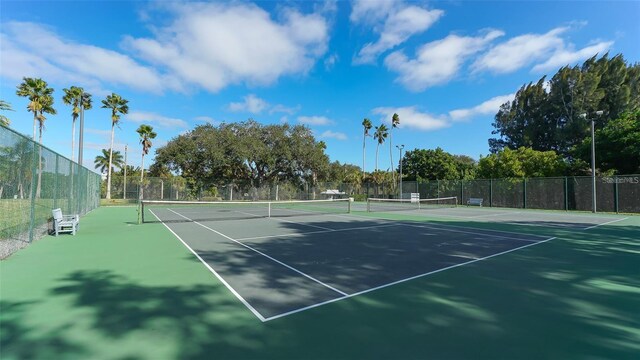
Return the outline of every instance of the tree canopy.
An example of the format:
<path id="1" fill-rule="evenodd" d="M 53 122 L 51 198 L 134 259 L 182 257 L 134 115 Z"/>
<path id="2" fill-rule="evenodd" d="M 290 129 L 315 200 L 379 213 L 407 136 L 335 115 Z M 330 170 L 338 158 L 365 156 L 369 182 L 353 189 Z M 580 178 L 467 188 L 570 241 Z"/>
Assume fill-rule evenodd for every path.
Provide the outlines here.
<path id="1" fill-rule="evenodd" d="M 566 168 L 566 164 L 562 158 L 554 151 L 537 151 L 530 148 L 521 147 L 515 150 L 506 148 L 496 153 L 481 158 L 478 162 L 476 178 L 508 178 L 531 177 L 547 177 L 563 175 Z"/>
<path id="2" fill-rule="evenodd" d="M 611 58 L 606 54 L 599 59 L 595 56 L 587 60 L 581 66 L 563 67 L 547 82 L 545 77 L 534 83 L 530 83 L 521 87 L 513 101 L 503 104 L 495 117 L 493 134 L 499 137 L 489 139 L 491 153 L 496 153 L 505 148 L 515 149 L 525 147 L 541 151 L 553 150 L 564 157 L 571 157 L 571 150 L 582 142 L 589 134 L 590 124 L 582 115 L 586 114 L 588 119 L 595 118 L 596 128 L 600 129 L 606 126 L 611 120 L 616 119 L 624 112 L 640 109 L 640 64 L 628 65 L 621 54 Z M 603 111 L 604 115 L 596 118 L 595 111 Z"/>
<path id="3" fill-rule="evenodd" d="M 257 187 L 267 184 L 289 181 L 315 183 L 322 172 L 328 170 L 329 158 L 324 152 L 326 145 L 321 141 L 317 141 L 308 127 L 299 125 L 293 126 L 287 124 L 275 125 L 263 125 L 251 119 L 245 122 L 216 125 L 207 124 L 198 126 L 185 134 L 175 137 L 164 146 L 156 149 L 156 163 L 161 165 L 182 176 L 194 179 L 200 185 L 223 185 L 231 183 L 249 185 Z"/>
<path id="4" fill-rule="evenodd" d="M 475 162 L 471 157 L 453 155 L 438 147 L 434 150 L 428 149 L 415 149 L 406 152 L 402 159 L 403 173 L 405 178 L 409 180 L 424 180 L 472 178 L 475 171 Z"/>

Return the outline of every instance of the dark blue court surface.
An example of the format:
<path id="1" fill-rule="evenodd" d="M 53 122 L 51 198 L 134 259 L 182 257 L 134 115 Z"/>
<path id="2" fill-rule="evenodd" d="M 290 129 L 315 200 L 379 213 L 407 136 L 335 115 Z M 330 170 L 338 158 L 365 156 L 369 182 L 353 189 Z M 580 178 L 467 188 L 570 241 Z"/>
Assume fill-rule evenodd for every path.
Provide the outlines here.
<path id="1" fill-rule="evenodd" d="M 481 260 L 495 255 L 547 241 L 549 237 L 418 222 L 395 222 L 377 219 L 368 219 L 353 215 L 329 215 L 288 218 L 261 218 L 239 221 L 204 221 L 191 222 L 187 216 L 171 209 L 155 209 L 154 214 L 201 259 L 250 310 L 262 320 L 269 320 L 313 307 L 405 281 L 445 269 Z"/>

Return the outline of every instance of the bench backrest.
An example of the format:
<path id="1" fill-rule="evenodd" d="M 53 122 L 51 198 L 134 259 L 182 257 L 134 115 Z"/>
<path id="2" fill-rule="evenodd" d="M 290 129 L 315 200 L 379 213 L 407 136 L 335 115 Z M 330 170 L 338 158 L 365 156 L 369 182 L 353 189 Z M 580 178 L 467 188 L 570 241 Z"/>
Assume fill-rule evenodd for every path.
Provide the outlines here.
<path id="1" fill-rule="evenodd" d="M 484 201 L 483 200 L 482 198 L 469 198 L 468 202 L 471 203 L 475 203 L 473 204 L 477 203 L 480 204 Z"/>
<path id="2" fill-rule="evenodd" d="M 62 212 L 60 208 L 56 208 L 58 209 L 53 209 L 52 212 L 54 220 L 59 221 L 61 221 L 63 218 Z"/>

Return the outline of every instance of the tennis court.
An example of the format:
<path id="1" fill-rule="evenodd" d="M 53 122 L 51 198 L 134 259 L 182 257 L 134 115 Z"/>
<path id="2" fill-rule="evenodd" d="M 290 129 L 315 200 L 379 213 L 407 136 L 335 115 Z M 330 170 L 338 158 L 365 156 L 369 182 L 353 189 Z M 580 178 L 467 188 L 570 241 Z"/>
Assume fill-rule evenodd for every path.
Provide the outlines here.
<path id="1" fill-rule="evenodd" d="M 486 259 L 554 239 L 552 237 L 491 230 L 472 230 L 454 226 L 367 218 L 349 214 L 348 201 L 269 202 L 261 203 L 222 203 L 148 202 L 145 206 L 145 218 L 150 221 L 149 214 L 160 221 L 197 256 L 214 275 L 219 278 L 240 301 L 262 321 L 267 321 L 441 271 Z"/>
<path id="2" fill-rule="evenodd" d="M 340 201 L 305 202 L 230 203 L 146 203 L 144 224 L 137 225 L 135 207 L 100 207 L 82 218 L 77 236 L 47 237 L 2 262 L 2 358 L 187 358 L 191 359 L 224 358 L 425 358 L 425 353 L 436 358 L 635 358 L 638 352 L 640 320 L 637 316 L 640 273 L 637 266 L 640 231 L 640 217 L 605 223 L 624 216 L 583 214 L 559 212 L 553 220 L 580 223 L 579 227 L 537 226 L 472 217 L 498 213 L 502 210 L 444 206 L 413 210 L 366 211 L 366 204 Z"/>
<path id="3" fill-rule="evenodd" d="M 602 214 L 580 213 L 561 211 L 550 211 L 530 209 L 496 208 L 459 205 L 457 197 L 426 199 L 421 200 L 422 206 L 418 207 L 418 203 L 413 203 L 409 200 L 370 199 L 367 211 L 381 213 L 394 212 L 414 216 L 423 216 L 433 218 L 450 218 L 478 222 L 493 222 L 517 225 L 535 226 L 564 228 L 570 230 L 586 230 L 627 219 L 627 216 L 612 214 Z"/>

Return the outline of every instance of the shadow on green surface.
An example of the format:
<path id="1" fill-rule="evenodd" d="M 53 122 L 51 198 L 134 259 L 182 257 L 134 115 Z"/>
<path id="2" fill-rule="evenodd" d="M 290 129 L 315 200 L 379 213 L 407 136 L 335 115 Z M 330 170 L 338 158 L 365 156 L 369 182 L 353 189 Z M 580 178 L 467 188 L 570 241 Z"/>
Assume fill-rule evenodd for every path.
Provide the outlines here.
<path id="1" fill-rule="evenodd" d="M 84 345 L 71 340 L 66 334 L 66 330 L 72 323 L 58 324 L 52 329 L 41 331 L 29 326 L 25 315 L 36 302 L 20 302 L 0 301 L 0 307 L 1 311 L 0 320 L 0 343 L 3 345 L 0 348 L 0 358 L 33 359 L 43 359 L 50 358 L 56 354 L 64 354 L 64 356 L 75 356 L 82 357 L 89 353 Z"/>
<path id="2" fill-rule="evenodd" d="M 91 326 L 88 330 L 117 343 L 142 332 L 172 345 L 174 350 L 164 358 L 186 359 L 237 358 L 333 358 L 532 358 L 636 358 L 640 350 L 640 269 L 638 265 L 640 242 L 637 237 L 638 226 L 620 226 L 573 232 L 542 229 L 545 234 L 562 236 L 556 240 L 477 263 L 415 280 L 264 323 L 260 322 L 220 285 L 168 286 L 144 284 L 129 277 L 105 270 L 78 270 L 68 273 L 49 288 L 49 296 L 69 298 L 73 307 L 86 310 Z M 35 303 L 2 303 L 2 330 L 3 358 L 97 358 L 89 343 L 77 343 L 67 336 L 66 327 L 73 326 L 73 319 L 65 319 L 44 333 L 31 329 L 23 317 Z M 248 274 L 262 271 L 256 264 L 233 252 L 216 254 L 215 262 L 222 266 L 233 264 Z M 137 259 L 140 265 L 163 267 L 162 259 Z M 442 225 L 470 226 L 468 222 L 443 222 Z M 313 239 L 294 238 L 300 247 Z M 134 358 L 151 358 L 141 349 Z M 519 231 L 517 227 L 505 225 L 504 230 Z M 331 227 L 331 220 L 317 225 Z M 335 276 L 358 276 L 355 272 Z M 151 342 L 140 347 L 155 345 Z"/>

